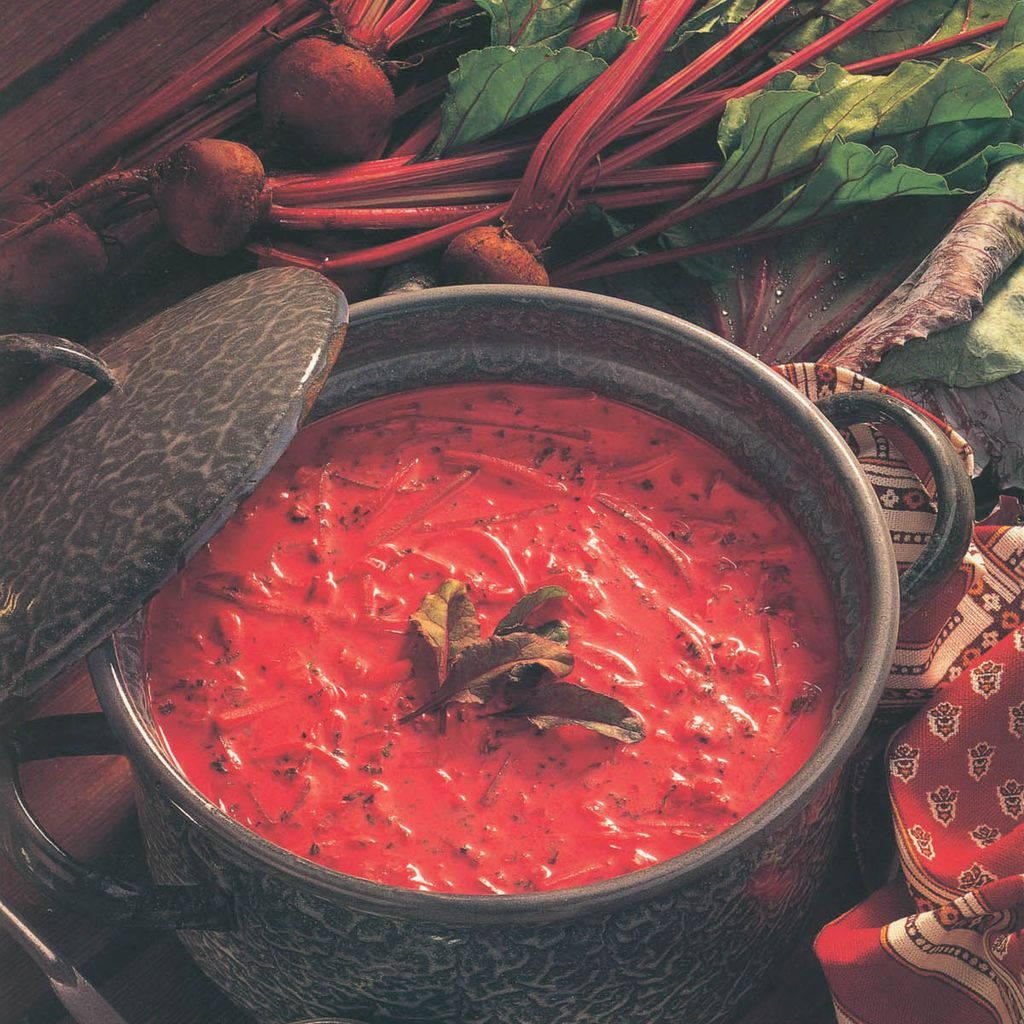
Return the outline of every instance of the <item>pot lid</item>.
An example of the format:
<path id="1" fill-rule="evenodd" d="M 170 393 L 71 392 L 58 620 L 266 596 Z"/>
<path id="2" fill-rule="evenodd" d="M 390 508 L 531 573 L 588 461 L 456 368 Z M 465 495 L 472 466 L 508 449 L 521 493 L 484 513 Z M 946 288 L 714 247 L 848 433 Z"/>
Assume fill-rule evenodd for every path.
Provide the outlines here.
<path id="1" fill-rule="evenodd" d="M 288 268 L 253 272 L 208 288 L 109 342 L 99 359 L 69 342 L 38 335 L 0 335 L 0 379 L 13 374 L 12 363 L 60 364 L 18 390 L 0 409 L 0 718 L 37 694 L 55 674 L 88 651 L 139 608 L 219 528 L 283 453 L 338 354 L 347 322 L 347 302 L 336 287 L 314 271 Z"/>

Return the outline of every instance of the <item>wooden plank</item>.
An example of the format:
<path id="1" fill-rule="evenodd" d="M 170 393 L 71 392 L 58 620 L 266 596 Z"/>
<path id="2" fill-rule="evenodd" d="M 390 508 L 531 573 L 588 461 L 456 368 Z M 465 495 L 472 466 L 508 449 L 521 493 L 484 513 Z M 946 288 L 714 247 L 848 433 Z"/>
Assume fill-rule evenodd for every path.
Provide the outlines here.
<path id="1" fill-rule="evenodd" d="M 95 153 L 92 140 L 97 128 L 130 111 L 136 102 L 179 74 L 187 73 L 192 64 L 267 4 L 265 0 L 234 0 L 230 3 L 198 3 L 193 0 L 122 0 L 122 8 L 132 17 L 111 17 L 109 33 L 86 34 L 85 43 L 73 52 L 75 59 L 65 66 L 58 53 L 37 60 L 35 46 L 30 68 L 21 77 L 39 68 L 39 80 L 18 93 L 18 78 L 8 84 L 13 102 L 7 107 L 0 91 L 0 138 L 3 142 L 0 170 L 0 195 L 11 195 L 28 188 L 36 179 L 64 180 L 71 172 L 89 165 Z M 34 19 L 36 33 L 43 36 L 52 13 L 69 5 L 25 5 Z M 27 15 L 22 28 L 23 37 L 31 36 Z"/>
<path id="2" fill-rule="evenodd" d="M 2 5 L 4 21 L 3 62 L 0 66 L 0 95 L 11 82 L 28 73 L 35 67 L 47 63 L 65 53 L 68 64 L 73 61 L 76 40 L 87 39 L 92 31 L 103 32 L 102 23 L 125 5 L 123 0 L 77 0 L 71 4 L 58 0 L 41 0 L 35 3 L 7 3 Z"/>

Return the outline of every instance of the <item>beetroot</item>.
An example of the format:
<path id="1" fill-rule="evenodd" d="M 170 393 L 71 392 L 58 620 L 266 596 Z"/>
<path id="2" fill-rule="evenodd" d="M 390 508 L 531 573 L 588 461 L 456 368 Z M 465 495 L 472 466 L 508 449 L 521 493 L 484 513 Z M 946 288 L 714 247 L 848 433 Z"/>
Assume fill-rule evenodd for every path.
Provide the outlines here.
<path id="1" fill-rule="evenodd" d="M 203 139 L 183 145 L 157 166 L 151 190 L 163 222 L 175 241 L 190 251 L 202 255 L 224 255 L 240 247 L 266 212 L 269 204 L 264 168 L 258 156 L 244 144 L 216 139 Z"/>
<path id="2" fill-rule="evenodd" d="M 201 139 L 183 144 L 167 158 L 151 166 L 108 174 L 87 183 L 4 234 L 0 234 L 0 246 L 37 232 L 87 203 L 114 195 L 151 194 L 158 208 L 163 222 L 174 239 L 185 248 L 202 255 L 222 255 L 237 249 L 266 214 L 270 198 L 262 162 L 252 150 L 242 144 L 218 139 Z"/>
<path id="3" fill-rule="evenodd" d="M 107 268 L 107 254 L 101 240 L 83 219 L 72 213 L 42 227 L 32 233 L 0 244 L 0 331 L 48 329 L 53 326 L 57 316 L 86 295 L 95 287 Z M 42 208 L 38 203 L 23 203 L 5 212 L 4 221 L 22 222 L 36 215 Z"/>
<path id="4" fill-rule="evenodd" d="M 259 77 L 258 98 L 263 127 L 268 136 L 285 145 L 298 145 L 306 154 L 328 162 L 340 162 L 377 158 L 386 146 L 395 114 L 395 96 L 390 82 L 378 64 L 365 51 L 319 38 L 306 38 L 293 43 L 262 70 Z"/>
<path id="5" fill-rule="evenodd" d="M 445 279 L 454 283 L 479 284 L 484 283 L 538 285 L 545 286 L 549 284 L 548 274 L 539 260 L 504 227 L 482 226 L 464 231 L 450 243 L 441 262 Z"/>

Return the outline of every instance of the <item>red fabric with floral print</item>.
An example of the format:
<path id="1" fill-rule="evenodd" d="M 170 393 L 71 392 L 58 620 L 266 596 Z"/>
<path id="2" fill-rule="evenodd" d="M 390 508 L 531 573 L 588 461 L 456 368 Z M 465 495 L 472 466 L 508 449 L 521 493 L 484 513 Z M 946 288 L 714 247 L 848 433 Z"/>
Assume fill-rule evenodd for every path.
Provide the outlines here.
<path id="1" fill-rule="evenodd" d="M 898 878 L 822 930 L 814 947 L 830 985 L 839 1024 L 1019 1024 L 1024 1021 L 1024 951 L 1018 934 L 1024 919 L 1024 773 L 1024 526 L 979 527 L 962 566 L 935 599 L 903 624 L 891 676 L 879 713 L 881 722 L 911 719 L 890 738 L 885 761 L 900 870 Z M 881 502 L 901 565 L 911 562 L 926 542 L 934 517 L 923 460 L 893 432 L 858 426 L 849 437 Z M 779 370 L 813 400 L 834 391 L 886 389 L 850 371 L 800 364 Z M 974 461 L 965 441 L 945 427 L 970 470 Z"/>

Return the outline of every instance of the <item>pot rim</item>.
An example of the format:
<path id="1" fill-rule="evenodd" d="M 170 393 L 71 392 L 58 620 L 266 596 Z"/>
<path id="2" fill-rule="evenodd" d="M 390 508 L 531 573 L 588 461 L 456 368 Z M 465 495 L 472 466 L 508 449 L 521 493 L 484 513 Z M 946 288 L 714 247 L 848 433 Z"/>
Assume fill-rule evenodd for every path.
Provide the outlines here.
<path id="1" fill-rule="evenodd" d="M 800 811 L 840 771 L 867 728 L 884 686 L 895 647 L 899 618 L 898 576 L 895 557 L 877 498 L 854 455 L 834 426 L 809 401 L 769 366 L 726 340 L 673 315 L 618 299 L 575 290 L 507 285 L 472 285 L 395 294 L 352 305 L 349 330 L 368 322 L 448 307 L 507 305 L 582 312 L 707 345 L 768 394 L 789 414 L 795 426 L 825 449 L 837 471 L 844 476 L 857 517 L 862 525 L 869 582 L 867 598 L 868 618 L 859 671 L 851 678 L 844 707 L 803 766 L 779 790 L 749 814 L 707 842 L 666 861 L 604 881 L 538 893 L 497 895 L 424 892 L 365 880 L 311 862 L 254 833 L 221 811 L 188 782 L 136 711 L 111 637 L 90 656 L 90 669 L 101 706 L 135 768 L 141 769 L 197 828 L 209 830 L 238 855 L 299 882 L 321 896 L 385 916 L 408 917 L 455 924 L 524 922 L 582 916 L 608 911 L 628 902 L 648 898 L 714 871 L 745 852 Z"/>

